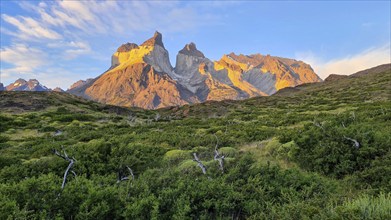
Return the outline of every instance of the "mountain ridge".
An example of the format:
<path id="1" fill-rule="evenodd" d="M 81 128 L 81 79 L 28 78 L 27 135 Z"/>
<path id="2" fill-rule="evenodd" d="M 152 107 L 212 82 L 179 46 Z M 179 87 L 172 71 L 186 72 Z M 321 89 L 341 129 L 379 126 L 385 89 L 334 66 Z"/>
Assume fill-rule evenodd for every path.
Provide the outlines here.
<path id="1" fill-rule="evenodd" d="M 291 59 L 275 57 L 258 54 L 248 56 L 232 54 L 224 55 L 219 61 L 213 61 L 207 58 L 202 52 L 198 50 L 194 42 L 187 44 L 177 53 L 175 68 L 171 65 L 168 52 L 164 46 L 162 34 L 156 31 L 152 37 L 139 45 L 132 43 L 122 44 L 113 54 L 110 68 L 99 76 L 75 89 L 71 88 L 68 92 L 90 99 L 114 105 L 133 106 L 151 109 L 188 104 L 198 103 L 210 100 L 239 99 L 270 95 L 282 88 L 294 86 L 304 83 L 317 82 L 321 81 L 309 64 Z"/>

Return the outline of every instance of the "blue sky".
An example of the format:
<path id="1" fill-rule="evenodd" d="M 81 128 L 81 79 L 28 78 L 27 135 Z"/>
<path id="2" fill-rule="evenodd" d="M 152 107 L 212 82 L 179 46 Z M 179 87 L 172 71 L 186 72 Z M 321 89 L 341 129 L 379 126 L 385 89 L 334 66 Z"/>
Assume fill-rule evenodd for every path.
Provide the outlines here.
<path id="1" fill-rule="evenodd" d="M 323 79 L 330 73 L 350 74 L 359 70 L 385 63 L 390 63 L 391 19 L 390 1 L 298 1 L 209 1 L 100 1 L 96 2 L 90 1 L 1 1 L 1 82 L 7 85 L 19 78 L 36 78 L 43 84 L 53 88 L 59 86 L 66 90 L 76 80 L 96 77 L 109 68 L 112 53 L 123 43 L 132 42 L 139 44 L 152 36 L 155 30 L 162 33 L 165 46 L 169 52 L 172 65 L 175 66 L 176 53 L 187 43 L 192 42 L 210 59 L 218 61 L 223 55 L 231 52 L 246 54 L 258 53 L 298 59 L 309 63 Z"/>

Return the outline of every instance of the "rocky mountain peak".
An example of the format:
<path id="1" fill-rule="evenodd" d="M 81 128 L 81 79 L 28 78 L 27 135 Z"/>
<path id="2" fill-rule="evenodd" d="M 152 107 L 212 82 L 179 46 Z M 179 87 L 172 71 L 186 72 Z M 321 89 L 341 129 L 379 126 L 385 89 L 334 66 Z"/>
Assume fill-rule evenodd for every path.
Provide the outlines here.
<path id="1" fill-rule="evenodd" d="M 27 81 L 21 78 L 17 79 L 14 83 L 15 84 L 23 84 L 27 83 Z"/>
<path id="2" fill-rule="evenodd" d="M 146 41 L 142 44 L 140 45 L 143 46 L 153 46 L 158 45 L 164 48 L 164 45 L 162 39 L 162 34 L 157 31 L 154 34 L 154 36 Z"/>
<path id="3" fill-rule="evenodd" d="M 185 46 L 181 51 L 180 49 L 179 53 L 184 54 L 189 56 L 193 56 L 205 58 L 204 54 L 196 48 L 196 47 L 195 43 L 191 42 L 191 43 L 185 45 Z"/>
<path id="4" fill-rule="evenodd" d="M 54 88 L 52 91 L 57 92 L 66 92 L 64 90 L 59 87 Z"/>
<path id="5" fill-rule="evenodd" d="M 134 43 L 129 43 L 129 42 L 125 44 L 122 44 L 117 50 L 117 52 L 128 52 L 132 50 L 133 49 L 138 49 L 139 47 L 138 45 Z"/>
<path id="6" fill-rule="evenodd" d="M 79 88 L 88 83 L 92 81 L 93 79 L 91 78 L 89 78 L 85 80 L 80 80 L 72 84 L 69 89 L 70 90 Z"/>
<path id="7" fill-rule="evenodd" d="M 4 91 L 5 89 L 4 85 L 2 84 L 4 83 L 0 83 L 0 91 Z"/>
<path id="8" fill-rule="evenodd" d="M 27 82 L 29 83 L 34 84 L 39 84 L 39 81 L 36 79 L 31 79 Z"/>
<path id="9" fill-rule="evenodd" d="M 6 87 L 6 90 L 9 91 L 51 91 L 47 87 L 40 84 L 38 80 L 34 79 L 31 79 L 28 81 L 25 80 L 20 78 Z"/>

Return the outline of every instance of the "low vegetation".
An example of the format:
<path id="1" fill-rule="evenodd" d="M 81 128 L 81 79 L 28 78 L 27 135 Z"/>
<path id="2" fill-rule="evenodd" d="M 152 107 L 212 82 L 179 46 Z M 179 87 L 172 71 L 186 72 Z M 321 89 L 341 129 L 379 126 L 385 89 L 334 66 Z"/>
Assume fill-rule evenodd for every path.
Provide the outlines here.
<path id="1" fill-rule="evenodd" d="M 391 71 L 318 84 L 298 86 L 294 92 L 281 92 L 275 96 L 254 98 L 242 101 L 226 101 L 148 111 L 106 106 L 59 93 L 25 93 L 1 92 L 0 104 L 0 219 L 391 219 L 391 205 Z M 71 158 L 74 162 L 70 168 L 63 188 L 64 173 L 70 165 Z"/>

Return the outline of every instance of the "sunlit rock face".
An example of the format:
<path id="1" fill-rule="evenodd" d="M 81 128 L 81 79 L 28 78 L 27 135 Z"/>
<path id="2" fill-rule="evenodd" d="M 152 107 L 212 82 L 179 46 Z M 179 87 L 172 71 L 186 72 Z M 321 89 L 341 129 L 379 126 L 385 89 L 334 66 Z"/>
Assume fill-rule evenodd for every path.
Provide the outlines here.
<path id="1" fill-rule="evenodd" d="M 23 79 L 19 79 L 12 83 L 5 88 L 5 90 L 10 91 L 50 91 L 50 89 L 43 85 L 39 83 L 39 81 L 35 79 L 31 79 L 27 81 Z"/>
<path id="2" fill-rule="evenodd" d="M 86 95 L 95 100 L 106 103 L 124 106 L 135 106 L 143 108 L 151 109 L 171 106 L 182 105 L 198 101 L 191 98 L 191 93 L 181 89 L 180 85 L 167 74 L 163 72 L 159 72 L 150 65 L 146 63 L 136 63 L 126 68 L 118 70 L 114 70 L 107 72 L 98 79 L 89 87 L 85 91 Z"/>
<path id="3" fill-rule="evenodd" d="M 177 106 L 186 104 L 199 102 L 195 95 L 189 91 L 173 79 L 173 68 L 170 63 L 168 51 L 164 47 L 161 34 L 156 32 L 154 36 L 140 45 L 129 43 L 120 46 L 112 57 L 111 67 L 103 74 L 89 82 L 81 86 L 79 92 L 74 94 L 109 104 L 125 106 L 130 106 L 152 109 L 173 106 Z"/>
<path id="4" fill-rule="evenodd" d="M 121 45 L 117 50 L 112 56 L 112 62 L 111 67 L 114 67 L 120 64 L 129 59 L 129 57 L 133 54 L 129 53 L 129 52 L 134 49 L 139 49 L 139 47 L 137 44 L 131 43 L 128 43 Z"/>
<path id="5" fill-rule="evenodd" d="M 303 62 L 291 59 L 275 57 L 268 55 L 264 56 L 260 54 L 248 55 L 237 55 L 233 53 L 225 56 L 217 63 L 223 64 L 228 69 L 236 73 L 236 76 L 241 76 L 241 79 L 249 83 L 258 90 L 270 95 L 283 88 L 290 87 L 305 83 L 317 82 L 322 81 L 315 73 L 311 67 Z"/>
<path id="6" fill-rule="evenodd" d="M 132 106 L 150 109 L 196 103 L 212 100 L 239 99 L 270 95 L 282 88 L 310 82 L 316 82 L 321 81 L 309 65 L 299 61 L 279 57 L 265 56 L 258 54 L 248 56 L 231 54 L 225 55 L 218 61 L 212 61 L 199 51 L 194 43 L 187 44 L 177 53 L 175 69 L 171 65 L 168 52 L 164 47 L 162 35 L 157 31 L 154 36 L 140 45 L 133 43 L 127 43 L 120 46 L 112 56 L 111 66 L 107 71 L 96 78 L 75 83 L 68 91 L 74 94 L 109 104 L 125 106 Z"/>

